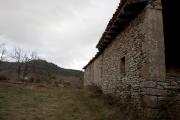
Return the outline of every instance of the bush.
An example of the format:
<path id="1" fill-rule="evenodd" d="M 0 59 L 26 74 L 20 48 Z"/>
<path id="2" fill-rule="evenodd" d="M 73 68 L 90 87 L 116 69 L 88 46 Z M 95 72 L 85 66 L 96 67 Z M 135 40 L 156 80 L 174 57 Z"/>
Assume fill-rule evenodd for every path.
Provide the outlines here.
<path id="1" fill-rule="evenodd" d="M 29 80 L 30 83 L 33 83 L 35 81 L 34 77 L 31 77 Z"/>
<path id="2" fill-rule="evenodd" d="M 94 98 L 103 99 L 105 105 L 108 105 L 109 107 L 118 109 L 121 113 L 127 116 L 128 120 L 141 120 L 141 116 L 140 116 L 138 107 L 130 103 L 132 102 L 131 99 L 130 93 L 126 95 L 125 100 L 119 96 L 115 96 L 115 95 L 109 93 L 108 95 L 108 93 L 104 94 L 101 88 L 95 85 L 90 85 L 85 87 L 85 95 L 86 95 L 91 98 Z M 128 86 L 129 88 L 131 87 L 129 86 Z"/>
<path id="3" fill-rule="evenodd" d="M 4 75 L 0 75 L 0 80 L 8 80 L 8 78 Z"/>
<path id="4" fill-rule="evenodd" d="M 90 86 L 86 86 L 85 89 L 89 96 L 93 97 L 102 96 L 103 96 L 103 92 L 102 91 L 98 86 L 94 85 L 88 85 Z"/>

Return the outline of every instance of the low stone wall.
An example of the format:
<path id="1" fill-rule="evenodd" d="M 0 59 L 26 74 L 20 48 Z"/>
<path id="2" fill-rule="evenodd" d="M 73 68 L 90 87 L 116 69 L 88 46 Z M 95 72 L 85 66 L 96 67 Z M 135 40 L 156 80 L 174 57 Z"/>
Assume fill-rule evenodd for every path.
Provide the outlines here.
<path id="1" fill-rule="evenodd" d="M 178 120 L 180 117 L 180 76 L 168 75 L 167 76 L 165 81 L 155 81 L 157 80 L 151 81 L 146 81 L 141 83 L 141 91 L 142 105 L 145 117 L 150 119 L 151 120 L 162 120 L 160 119 L 167 120 Z"/>

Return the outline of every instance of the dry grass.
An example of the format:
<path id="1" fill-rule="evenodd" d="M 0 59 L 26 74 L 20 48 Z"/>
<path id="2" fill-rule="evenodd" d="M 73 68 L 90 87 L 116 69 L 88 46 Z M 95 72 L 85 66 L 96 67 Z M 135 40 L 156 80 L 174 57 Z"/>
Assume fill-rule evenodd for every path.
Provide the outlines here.
<path id="1" fill-rule="evenodd" d="M 8 83 L 0 82 L 0 120 L 125 120 L 125 119 L 118 108 L 107 103 L 102 95 L 96 94 L 84 89 L 79 89 L 68 87 L 61 88 L 53 87 L 40 87 L 36 85 L 21 85 Z"/>

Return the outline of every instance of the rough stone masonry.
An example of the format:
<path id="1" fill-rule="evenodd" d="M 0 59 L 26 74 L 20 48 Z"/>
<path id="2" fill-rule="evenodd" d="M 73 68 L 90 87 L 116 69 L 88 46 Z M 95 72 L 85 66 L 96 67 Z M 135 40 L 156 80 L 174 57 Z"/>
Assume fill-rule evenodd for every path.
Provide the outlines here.
<path id="1" fill-rule="evenodd" d="M 165 59 L 166 55 L 165 50 L 164 32 L 163 17 L 163 11 L 162 13 L 163 5 L 161 0 L 121 0 L 118 8 L 109 23 L 99 42 L 96 47 L 97 47 L 99 51 L 95 56 L 84 68 L 85 69 L 84 84 L 86 86 L 91 85 L 95 85 L 101 88 L 104 94 L 109 94 L 118 97 L 122 103 L 130 104 L 138 110 L 138 113 L 141 119 L 146 120 L 175 120 L 180 118 L 180 73 L 178 67 L 173 67 L 173 71 L 166 68 L 167 64 Z M 167 72 L 172 71 L 174 72 Z"/>

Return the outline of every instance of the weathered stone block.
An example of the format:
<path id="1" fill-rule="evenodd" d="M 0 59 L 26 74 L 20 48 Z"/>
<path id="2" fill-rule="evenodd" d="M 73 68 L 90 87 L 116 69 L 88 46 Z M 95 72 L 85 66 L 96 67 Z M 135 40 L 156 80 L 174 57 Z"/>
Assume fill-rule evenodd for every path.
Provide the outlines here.
<path id="1" fill-rule="evenodd" d="M 166 99 L 166 97 L 158 97 L 158 101 L 165 101 Z"/>
<path id="2" fill-rule="evenodd" d="M 179 93 L 176 97 L 177 100 L 180 101 L 180 95 Z"/>
<path id="3" fill-rule="evenodd" d="M 164 87 L 169 85 L 168 84 L 167 82 L 157 82 L 157 85 L 164 86 Z"/>
<path id="4" fill-rule="evenodd" d="M 143 96 L 143 101 L 144 105 L 143 103 L 144 107 L 156 108 L 157 106 L 158 100 L 157 96 L 150 96 L 147 95 Z"/>
<path id="5" fill-rule="evenodd" d="M 175 86 L 166 86 L 163 88 L 171 90 L 176 90 L 178 88 Z"/>
<path id="6" fill-rule="evenodd" d="M 152 119 L 150 120 L 158 119 L 160 115 L 159 114 L 159 109 L 145 108 L 144 111 L 145 117 L 146 119 L 144 120 L 149 119 L 149 120 Z"/>
<path id="7" fill-rule="evenodd" d="M 148 88 L 152 88 L 156 87 L 157 84 L 156 81 L 144 81 L 142 82 L 141 83 L 141 88 L 145 87 Z"/>
<path id="8" fill-rule="evenodd" d="M 158 85 L 157 84 L 157 89 L 165 89 L 164 86 Z"/>
<path id="9" fill-rule="evenodd" d="M 170 84 L 172 86 L 177 86 L 179 84 L 175 81 L 171 81 Z"/>
<path id="10" fill-rule="evenodd" d="M 143 92 L 147 95 L 158 96 L 166 96 L 168 92 L 167 91 L 167 90 L 160 89 L 154 88 L 146 88 L 142 89 L 142 91 Z"/>

